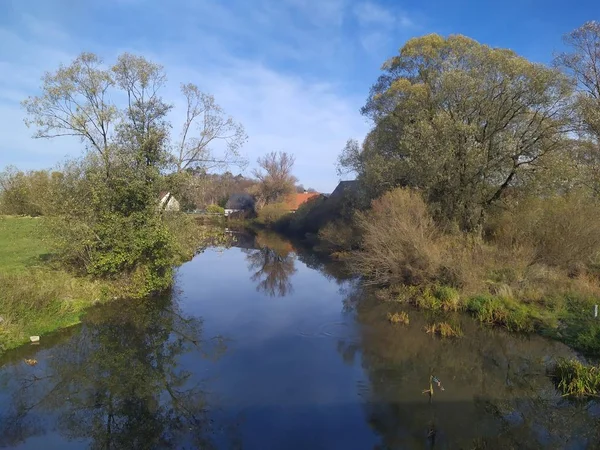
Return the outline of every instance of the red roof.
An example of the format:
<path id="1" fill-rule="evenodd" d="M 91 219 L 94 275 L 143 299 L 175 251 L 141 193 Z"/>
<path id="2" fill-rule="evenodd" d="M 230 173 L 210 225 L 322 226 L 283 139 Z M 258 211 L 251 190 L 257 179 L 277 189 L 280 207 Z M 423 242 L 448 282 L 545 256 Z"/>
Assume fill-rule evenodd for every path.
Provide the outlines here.
<path id="1" fill-rule="evenodd" d="M 301 205 L 305 203 L 311 199 L 320 195 L 319 193 L 296 193 L 289 195 L 286 199 L 285 204 L 286 202 L 287 208 L 291 211 L 296 211 Z"/>

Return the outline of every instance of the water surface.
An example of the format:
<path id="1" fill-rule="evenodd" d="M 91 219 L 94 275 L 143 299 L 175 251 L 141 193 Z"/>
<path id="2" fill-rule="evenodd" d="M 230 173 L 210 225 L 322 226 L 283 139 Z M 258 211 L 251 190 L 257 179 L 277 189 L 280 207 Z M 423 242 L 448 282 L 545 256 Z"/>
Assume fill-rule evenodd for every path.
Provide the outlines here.
<path id="1" fill-rule="evenodd" d="M 92 309 L 80 326 L 44 339 L 39 346 L 26 346 L 7 355 L 0 370 L 0 447 L 30 449 L 238 448 L 256 449 L 597 448 L 600 441 L 600 409 L 597 403 L 574 403 L 559 397 L 545 370 L 555 357 L 573 355 L 564 345 L 537 337 L 526 338 L 481 328 L 467 317 L 449 318 L 460 323 L 466 336 L 453 340 L 435 339 L 422 330 L 434 318 L 411 310 L 409 327 L 393 326 L 384 319 L 388 311 L 400 310 L 401 305 L 379 303 L 339 269 L 273 235 L 237 235 L 237 243 L 230 249 L 208 249 L 180 268 L 172 296 L 140 302 L 119 302 Z M 433 397 L 423 394 L 431 374 L 438 376 L 446 390 L 435 389 Z M 36 359 L 36 365 L 28 365 L 25 360 Z"/>

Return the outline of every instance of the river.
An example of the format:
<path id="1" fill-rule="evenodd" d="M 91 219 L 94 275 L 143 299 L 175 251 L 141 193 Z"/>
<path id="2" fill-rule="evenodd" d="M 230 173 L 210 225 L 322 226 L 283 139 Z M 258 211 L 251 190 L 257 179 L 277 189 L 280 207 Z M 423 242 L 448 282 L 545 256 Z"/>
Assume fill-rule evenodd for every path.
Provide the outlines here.
<path id="1" fill-rule="evenodd" d="M 431 316 L 409 309 L 410 325 L 392 325 L 385 319 L 388 311 L 398 311 L 401 305 L 379 302 L 335 264 L 326 263 L 276 236 L 236 234 L 232 248 L 208 248 L 178 270 L 175 287 L 169 296 L 143 301 L 114 302 L 91 309 L 79 326 L 42 338 L 39 345 L 27 345 L 6 355 L 0 363 L 0 447 L 24 449 L 196 449 L 381 449 L 600 448 L 600 406 L 595 402 L 574 402 L 560 397 L 546 371 L 553 358 L 574 355 L 566 346 L 537 336 L 523 337 L 481 327 L 467 317 L 456 316 L 465 334 L 461 339 L 440 339 L 423 331 Z M 433 396 L 425 394 L 431 373 L 440 378 L 444 391 L 435 386 Z"/>

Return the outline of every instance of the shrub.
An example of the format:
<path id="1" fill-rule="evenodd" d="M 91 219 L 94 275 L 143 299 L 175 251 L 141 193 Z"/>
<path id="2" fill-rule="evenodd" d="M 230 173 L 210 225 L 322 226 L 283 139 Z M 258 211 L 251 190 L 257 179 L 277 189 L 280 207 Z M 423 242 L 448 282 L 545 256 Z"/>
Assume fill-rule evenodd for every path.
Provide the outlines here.
<path id="1" fill-rule="evenodd" d="M 419 194 L 408 189 L 399 188 L 387 193 L 382 197 L 372 202 L 371 209 L 365 212 L 359 212 L 356 216 L 358 226 L 362 233 L 362 248 L 351 261 L 351 266 L 355 272 L 365 275 L 371 282 L 382 285 L 391 284 L 419 284 L 435 279 L 440 267 L 442 252 L 439 233 L 428 211 L 425 203 Z"/>
<path id="2" fill-rule="evenodd" d="M 402 312 L 393 313 L 393 314 L 388 312 L 387 317 L 390 323 L 397 324 L 409 325 L 410 322 L 408 314 L 406 312 L 402 311 Z"/>
<path id="3" fill-rule="evenodd" d="M 358 234 L 354 226 L 350 223 L 340 220 L 336 220 L 326 224 L 318 233 L 321 248 L 326 247 L 332 251 L 348 251 L 358 245 Z"/>
<path id="4" fill-rule="evenodd" d="M 257 222 L 264 225 L 270 226 L 274 224 L 288 214 L 288 211 L 284 203 L 272 203 L 266 205 L 258 211 L 257 218 Z"/>
<path id="5" fill-rule="evenodd" d="M 560 359 L 554 369 L 554 377 L 557 387 L 565 396 L 586 397 L 598 397 L 600 394 L 600 367 L 591 365 L 585 365 L 578 361 L 573 359 L 570 360 Z"/>
<path id="6" fill-rule="evenodd" d="M 532 247 L 532 261 L 571 270 L 577 270 L 579 265 L 587 266 L 594 262 L 600 253 L 600 223 L 597 219 L 600 215 L 600 205 L 595 201 L 577 193 L 546 198 L 531 198 L 520 202 L 513 208 L 503 213 L 494 224 L 493 234 L 496 242 L 507 247 Z"/>
<path id="7" fill-rule="evenodd" d="M 220 206 L 215 204 L 211 204 L 210 206 L 209 204 L 206 208 L 207 213 L 214 214 L 219 214 L 224 215 L 225 211 L 225 209 L 224 208 Z"/>

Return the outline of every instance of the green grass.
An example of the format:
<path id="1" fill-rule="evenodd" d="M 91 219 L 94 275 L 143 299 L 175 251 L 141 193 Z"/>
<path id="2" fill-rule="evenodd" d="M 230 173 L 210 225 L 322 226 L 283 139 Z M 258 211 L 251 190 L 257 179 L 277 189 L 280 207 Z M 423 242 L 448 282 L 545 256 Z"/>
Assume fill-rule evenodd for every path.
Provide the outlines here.
<path id="1" fill-rule="evenodd" d="M 89 278 L 75 276 L 63 270 L 54 269 L 48 262 L 50 245 L 44 237 L 43 219 L 32 218 L 0 217 L 0 352 L 30 341 L 28 336 L 44 334 L 79 323 L 81 316 L 87 307 L 96 302 L 106 300 L 110 295 L 111 287 L 108 283 L 95 281 Z"/>
<path id="2" fill-rule="evenodd" d="M 578 361 L 573 359 L 572 360 L 560 359 L 557 364 L 554 371 L 554 378 L 558 389 L 562 392 L 564 396 L 570 396 L 583 398 L 588 397 L 600 397 L 600 367 L 589 365 L 585 365 Z"/>
<path id="3" fill-rule="evenodd" d="M 22 272 L 34 266 L 44 265 L 43 259 L 47 256 L 49 249 L 46 239 L 43 236 L 43 219 L 39 218 L 15 217 L 0 216 L 0 270 L 2 274 L 11 273 L 17 273 Z"/>
<path id="4" fill-rule="evenodd" d="M 548 285 L 541 293 L 534 289 L 520 291 L 516 294 L 506 285 L 502 283 L 492 286 L 491 292 L 475 295 L 462 295 L 454 288 L 439 285 L 419 286 L 394 286 L 382 289 L 378 292 L 380 299 L 408 303 L 420 309 L 434 312 L 439 318 L 443 318 L 444 314 L 457 311 L 465 311 L 484 325 L 503 327 L 514 332 L 528 333 L 535 332 L 547 337 L 558 340 L 589 356 L 600 356 L 600 318 L 593 318 L 593 309 L 595 304 L 600 304 L 600 299 L 591 292 L 587 292 L 573 280 L 572 284 L 563 284 L 556 286 Z"/>

